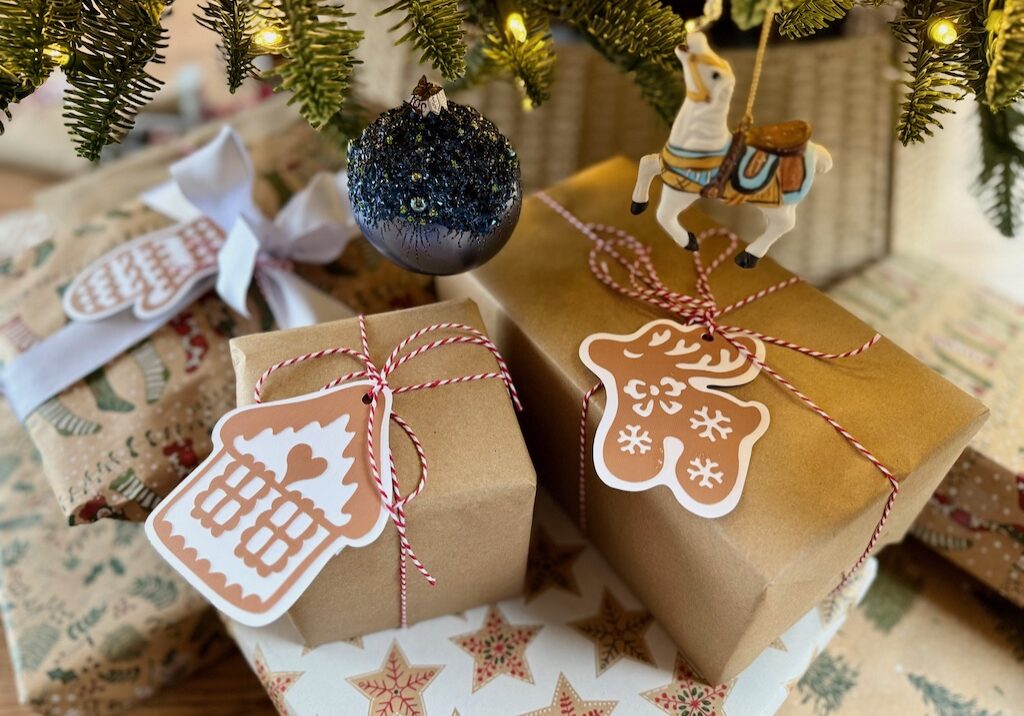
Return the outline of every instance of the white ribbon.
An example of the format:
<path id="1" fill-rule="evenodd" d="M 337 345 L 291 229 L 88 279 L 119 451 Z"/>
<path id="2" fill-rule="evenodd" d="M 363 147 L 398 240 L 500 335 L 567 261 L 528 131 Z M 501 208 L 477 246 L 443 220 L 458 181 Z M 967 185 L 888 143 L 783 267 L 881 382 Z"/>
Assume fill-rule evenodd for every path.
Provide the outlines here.
<path id="1" fill-rule="evenodd" d="M 226 238 L 217 255 L 217 270 L 200 280 L 157 317 L 132 315 L 130 308 L 96 320 L 72 320 L 67 326 L 22 353 L 0 373 L 0 389 L 22 421 L 40 405 L 156 331 L 172 317 L 213 288 L 236 312 L 248 317 L 247 296 L 251 284 L 255 279 L 279 328 L 288 328 L 353 316 L 353 311 L 288 270 L 290 262 L 324 264 L 338 257 L 356 231 L 347 196 L 345 175 L 318 174 L 305 189 L 294 196 L 272 221 L 261 212 L 253 198 L 255 173 L 248 153 L 236 132 L 226 126 L 213 141 L 170 167 L 172 180 L 141 195 L 145 205 L 183 225 L 205 216 L 223 231 Z"/>

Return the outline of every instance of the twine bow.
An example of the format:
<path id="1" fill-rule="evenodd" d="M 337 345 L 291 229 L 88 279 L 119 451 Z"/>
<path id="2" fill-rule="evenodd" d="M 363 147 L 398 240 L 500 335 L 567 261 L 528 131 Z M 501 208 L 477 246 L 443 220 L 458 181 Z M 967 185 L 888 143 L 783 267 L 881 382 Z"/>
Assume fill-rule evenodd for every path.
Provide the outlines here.
<path id="1" fill-rule="evenodd" d="M 385 485 L 376 459 L 373 440 L 377 413 L 378 398 L 386 391 L 396 395 L 485 379 L 499 379 L 504 383 L 516 410 L 521 411 L 522 405 L 505 361 L 494 343 L 483 333 L 474 327 L 458 322 L 437 323 L 417 330 L 398 343 L 379 369 L 371 359 L 365 316 L 359 315 L 361 350 L 345 347 L 333 347 L 293 357 L 276 363 L 265 370 L 254 386 L 254 401 L 261 404 L 266 381 L 274 372 L 308 361 L 339 355 L 347 356 L 361 363 L 364 368 L 338 376 L 321 389 L 327 390 L 353 380 L 367 379 L 373 384 L 365 399 L 369 407 L 366 447 L 371 473 L 381 501 L 395 525 L 399 538 L 400 625 L 407 626 L 408 560 L 432 587 L 437 581 L 416 555 L 407 533 L 406 506 L 422 492 L 427 484 L 428 468 L 425 451 L 413 428 L 392 410 L 390 417 L 407 436 L 415 450 L 419 464 L 419 477 L 415 488 L 406 496 L 401 495 L 393 455 L 389 455 L 390 491 Z M 407 362 L 436 349 L 459 344 L 477 345 L 489 350 L 496 362 L 499 370 L 394 387 L 389 383 L 392 373 Z M 455 331 L 463 333 L 435 339 L 403 354 L 412 343 L 423 337 L 443 331 Z"/>
<path id="2" fill-rule="evenodd" d="M 889 484 L 890 493 L 866 547 L 851 568 L 844 573 L 837 589 L 841 589 L 870 556 L 892 511 L 900 486 L 891 470 L 834 418 L 785 377 L 734 339 L 733 335 L 746 335 L 820 360 L 836 360 L 857 356 L 873 347 L 882 337 L 877 333 L 862 345 L 841 353 L 818 351 L 793 342 L 744 327 L 723 323 L 721 318 L 736 310 L 800 282 L 799 278 L 794 276 L 758 291 L 730 304 L 720 306 L 712 290 L 709 277 L 737 248 L 739 238 L 732 232 L 722 228 L 704 231 L 697 240 L 701 243 L 714 236 L 726 236 L 729 241 L 727 247 L 706 266 L 699 251 L 692 252 L 696 277 L 696 295 L 671 290 L 661 281 L 651 256 L 651 249 L 632 235 L 614 226 L 584 222 L 546 193 L 540 192 L 537 197 L 593 243 L 588 258 L 590 270 L 600 282 L 617 292 L 669 312 L 685 324 L 703 326 L 710 335 L 719 334 L 746 358 L 829 424 L 844 440 L 877 469 Z M 586 529 L 585 477 L 586 473 L 586 424 L 590 401 L 602 384 L 596 383 L 583 396 L 580 429 L 579 509 L 581 528 Z M 626 272 L 629 281 L 621 284 L 611 273 L 615 265 Z"/>

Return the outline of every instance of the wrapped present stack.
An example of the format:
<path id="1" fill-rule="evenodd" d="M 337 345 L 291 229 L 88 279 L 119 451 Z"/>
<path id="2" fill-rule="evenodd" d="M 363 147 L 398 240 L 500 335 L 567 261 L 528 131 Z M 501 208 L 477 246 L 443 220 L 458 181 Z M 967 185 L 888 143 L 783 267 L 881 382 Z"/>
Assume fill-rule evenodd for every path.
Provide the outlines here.
<path id="1" fill-rule="evenodd" d="M 547 494 L 540 494 L 523 596 L 425 621 L 405 630 L 390 630 L 310 649 L 288 619 L 258 630 L 230 621 L 227 626 L 281 715 L 365 713 L 433 713 L 553 715 L 558 714 L 717 714 L 721 716 L 763 716 L 775 713 L 814 658 L 837 635 L 853 605 L 864 596 L 877 568 L 873 560 L 850 584 L 806 613 L 738 676 L 723 684 L 706 683 L 696 676 L 665 633 Z"/>
<path id="2" fill-rule="evenodd" d="M 895 255 L 840 284 L 830 292 L 835 299 L 938 372 L 992 408 L 992 419 L 971 442 L 933 496 L 912 530 L 915 536 L 1019 605 L 1024 607 L 1024 395 L 1020 377 L 1024 369 L 1024 307 L 1004 296 L 984 288 L 920 255 Z"/>
<path id="3" fill-rule="evenodd" d="M 978 439 L 996 380 L 969 367 L 1016 351 L 1018 310 L 990 298 L 949 299 L 970 306 L 971 321 L 943 313 L 953 333 L 930 341 L 940 359 L 890 340 L 767 256 L 814 178 L 832 165 L 803 122 L 750 134 L 709 153 L 670 143 L 639 162 L 613 158 L 525 199 L 517 153 L 496 127 L 423 77 L 406 103 L 383 114 L 349 145 L 348 165 L 306 126 L 289 123 L 258 139 L 227 126 L 201 136 L 181 155 L 128 165 L 110 182 L 112 203 L 7 264 L 0 282 L 0 389 L 34 444 L 0 460 L 0 591 L 22 700 L 55 715 L 113 713 L 222 653 L 223 643 L 207 603 L 216 607 L 280 712 L 297 716 L 358 713 L 688 713 L 772 715 L 834 637 L 876 574 L 875 551 L 914 530 L 1017 599 L 1021 553 L 1001 546 L 1024 535 L 1005 498 L 1021 496 L 1016 403 L 995 404 L 999 420 Z M 699 32 L 675 49 L 689 82 L 710 98 L 736 78 Z M 763 210 L 767 233 L 746 246 L 694 203 L 698 193 Z M 890 266 L 867 301 L 891 314 L 930 290 Z M 743 161 L 742 177 L 705 171 Z M 967 393 L 911 354 L 958 381 L 976 379 Z M 44 472 L 57 504 L 38 485 Z"/>

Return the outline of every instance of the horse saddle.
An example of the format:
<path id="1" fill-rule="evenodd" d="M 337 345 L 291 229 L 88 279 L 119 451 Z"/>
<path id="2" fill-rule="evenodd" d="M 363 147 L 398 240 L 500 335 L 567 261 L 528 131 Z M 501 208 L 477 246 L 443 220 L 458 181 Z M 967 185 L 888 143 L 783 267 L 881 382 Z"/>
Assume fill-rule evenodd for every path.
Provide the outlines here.
<path id="1" fill-rule="evenodd" d="M 811 136 L 811 127 L 808 122 L 801 120 L 793 120 L 781 123 L 754 127 L 745 134 L 746 145 L 775 154 L 785 156 L 799 153 L 803 151 Z"/>
<path id="2" fill-rule="evenodd" d="M 801 120 L 792 120 L 786 122 L 755 127 L 745 132 L 739 131 L 734 133 L 730 146 L 716 174 L 702 189 L 700 193 L 703 198 L 717 199 L 722 196 L 726 183 L 736 170 L 741 158 L 748 146 L 781 157 L 799 155 L 803 153 L 811 135 L 811 127 L 808 122 Z"/>

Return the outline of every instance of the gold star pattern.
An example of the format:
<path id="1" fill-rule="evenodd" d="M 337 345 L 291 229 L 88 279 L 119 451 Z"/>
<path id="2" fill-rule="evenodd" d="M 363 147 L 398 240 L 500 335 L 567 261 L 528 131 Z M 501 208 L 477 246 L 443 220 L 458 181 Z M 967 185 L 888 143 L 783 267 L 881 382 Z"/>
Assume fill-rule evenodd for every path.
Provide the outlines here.
<path id="1" fill-rule="evenodd" d="M 370 700 L 368 716 L 425 716 L 425 708 L 423 702 L 423 692 L 442 669 L 442 666 L 412 666 L 396 641 L 394 641 L 379 671 L 349 678 L 346 680 Z"/>
<path id="2" fill-rule="evenodd" d="M 645 610 L 626 611 L 609 590 L 605 589 L 598 611 L 595 615 L 569 624 L 593 642 L 596 650 L 596 672 L 599 676 L 623 658 L 630 658 L 645 664 L 656 665 L 645 639 L 645 633 L 653 622 L 653 616 Z"/>
<path id="3" fill-rule="evenodd" d="M 288 691 L 304 673 L 300 671 L 290 672 L 274 672 L 270 670 L 260 647 L 256 646 L 253 656 L 253 669 L 277 711 L 283 716 L 290 716 L 291 713 L 285 702 L 285 697 Z"/>
<path id="4" fill-rule="evenodd" d="M 609 716 L 619 702 L 613 701 L 583 701 L 578 693 L 561 672 L 560 672 L 552 702 L 547 707 L 524 714 L 521 716 Z"/>
<path id="5" fill-rule="evenodd" d="M 572 594 L 580 595 L 580 590 L 572 569 L 573 565 L 584 550 L 586 545 L 560 545 L 551 540 L 544 528 L 538 525 L 535 529 L 531 540 L 524 591 L 525 601 L 528 603 L 551 587 L 556 587 Z"/>
<path id="6" fill-rule="evenodd" d="M 347 639 L 341 640 L 338 642 L 348 644 L 356 648 L 363 649 L 363 644 L 362 637 L 358 636 Z M 301 656 L 304 656 L 313 651 L 317 647 L 310 647 L 304 644 L 301 652 Z"/>
<path id="7" fill-rule="evenodd" d="M 541 629 L 541 625 L 511 625 L 497 606 L 491 606 L 480 630 L 450 638 L 453 642 L 473 657 L 474 661 L 473 691 L 474 693 L 499 675 L 504 674 L 531 684 L 535 682 L 525 656 L 525 650 Z"/>
<path id="8" fill-rule="evenodd" d="M 722 716 L 724 701 L 730 690 L 732 684 L 709 685 L 702 682 L 694 676 L 681 656 L 677 654 L 674 669 L 673 681 L 665 685 L 639 694 L 665 713 L 675 716 Z"/>
<path id="9" fill-rule="evenodd" d="M 768 647 L 784 652 L 788 652 L 788 649 L 782 640 L 781 637 L 777 637 Z"/>

